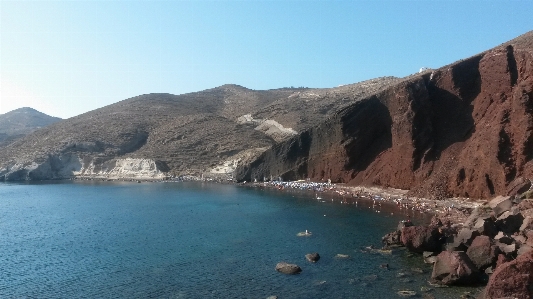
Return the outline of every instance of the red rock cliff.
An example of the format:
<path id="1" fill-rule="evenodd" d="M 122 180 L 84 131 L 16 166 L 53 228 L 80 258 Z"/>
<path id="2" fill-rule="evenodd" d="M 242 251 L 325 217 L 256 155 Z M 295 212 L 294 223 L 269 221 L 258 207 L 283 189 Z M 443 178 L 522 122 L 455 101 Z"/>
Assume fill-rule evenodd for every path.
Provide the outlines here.
<path id="1" fill-rule="evenodd" d="M 322 124 L 302 133 L 298 136 L 269 150 L 253 163 L 237 170 L 237 179 L 247 180 L 281 176 L 285 179 L 297 179 L 309 177 L 314 180 L 330 180 L 355 185 L 378 185 L 411 190 L 413 194 L 425 196 L 457 196 L 483 198 L 506 193 L 509 185 L 518 177 L 533 178 L 533 55 L 533 31 L 499 47 L 462 61 L 427 73 L 409 78 L 385 91 L 356 102 Z"/>

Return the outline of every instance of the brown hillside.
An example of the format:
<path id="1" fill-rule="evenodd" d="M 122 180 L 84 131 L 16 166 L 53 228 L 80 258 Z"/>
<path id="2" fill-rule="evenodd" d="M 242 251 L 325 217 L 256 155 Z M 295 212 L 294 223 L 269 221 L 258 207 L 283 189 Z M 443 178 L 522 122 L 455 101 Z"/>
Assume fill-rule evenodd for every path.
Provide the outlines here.
<path id="1" fill-rule="evenodd" d="M 231 172 L 236 163 L 244 163 L 251 160 L 269 147 L 319 123 L 334 113 L 336 108 L 369 95 L 400 80 L 396 78 L 386 77 L 332 89 L 287 88 L 274 90 L 256 91 L 235 85 L 227 85 L 199 92 L 181 95 L 159 94 L 149 94 L 136 97 L 80 115 L 40 130 L 21 139 L 0 151 L 0 180 L 29 180 L 63 178 L 75 176 L 88 176 L 119 177 L 127 174 L 111 173 L 118 159 L 149 159 L 157 165 L 157 170 L 172 175 L 212 173 L 213 168 L 230 164 L 234 166 L 218 172 Z M 154 170 L 139 160 L 132 162 L 128 160 L 128 176 L 135 176 L 136 169 L 142 168 L 154 174 Z M 340 98 L 335 95 L 341 91 L 350 98 Z"/>

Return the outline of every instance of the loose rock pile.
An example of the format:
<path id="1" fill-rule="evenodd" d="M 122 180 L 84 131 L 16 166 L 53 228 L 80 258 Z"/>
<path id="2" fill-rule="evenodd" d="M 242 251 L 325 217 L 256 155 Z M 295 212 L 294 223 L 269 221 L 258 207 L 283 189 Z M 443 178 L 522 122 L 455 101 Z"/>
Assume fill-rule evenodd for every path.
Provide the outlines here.
<path id="1" fill-rule="evenodd" d="M 500 298 L 504 297 L 521 298 L 533 298 L 533 260 L 533 201 L 528 199 L 523 200 L 507 196 L 498 196 L 485 205 L 475 208 L 465 222 L 461 224 L 442 223 L 436 215 L 429 226 L 416 226 L 409 222 L 401 222 L 397 230 L 386 235 L 382 240 L 384 247 L 405 246 L 409 251 L 423 254 L 424 261 L 434 264 L 430 282 L 445 285 L 462 285 L 485 283 L 489 277 L 486 289 L 480 298 Z"/>

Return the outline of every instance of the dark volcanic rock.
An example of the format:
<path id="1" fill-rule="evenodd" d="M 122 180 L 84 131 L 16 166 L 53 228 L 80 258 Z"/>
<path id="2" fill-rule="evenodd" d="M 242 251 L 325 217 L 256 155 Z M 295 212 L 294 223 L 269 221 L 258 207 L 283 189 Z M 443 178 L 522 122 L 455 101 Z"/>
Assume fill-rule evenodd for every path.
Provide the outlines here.
<path id="1" fill-rule="evenodd" d="M 498 230 L 494 221 L 492 218 L 485 219 L 481 218 L 479 218 L 476 222 L 473 227 L 476 231 L 483 235 L 486 235 L 490 237 L 494 237 L 498 232 Z"/>
<path id="2" fill-rule="evenodd" d="M 460 230 L 456 236 L 453 236 L 452 242 L 450 242 L 446 245 L 446 249 L 451 251 L 455 251 L 459 250 L 459 251 L 467 249 L 475 238 L 481 234 L 477 231 L 478 230 L 467 228 L 465 227 Z"/>
<path id="3" fill-rule="evenodd" d="M 306 259 L 310 262 L 316 263 L 314 262 L 316 262 L 320 259 L 320 255 L 317 253 L 309 253 L 305 255 Z"/>
<path id="4" fill-rule="evenodd" d="M 440 239 L 441 235 L 437 227 L 415 226 L 410 227 L 404 227 L 401 232 L 401 241 L 404 246 L 411 251 L 421 253 L 425 251 L 440 251 L 442 245 Z"/>
<path id="5" fill-rule="evenodd" d="M 496 246 L 488 236 L 477 236 L 473 241 L 466 253 L 470 259 L 478 269 L 483 270 L 492 265 L 496 262 L 498 255 L 500 251 L 498 246 Z"/>
<path id="6" fill-rule="evenodd" d="M 383 244 L 385 248 L 393 246 L 399 246 L 403 245 L 402 241 L 401 240 L 401 232 L 399 231 L 396 231 L 389 233 L 383 237 L 382 238 L 382 244 Z"/>
<path id="7" fill-rule="evenodd" d="M 523 223 L 524 218 L 515 206 L 512 211 L 507 211 L 500 215 L 495 223 L 498 229 L 503 232 L 510 235 L 516 232 L 518 232 Z"/>
<path id="8" fill-rule="evenodd" d="M 300 267 L 295 264 L 290 264 L 285 262 L 281 262 L 277 264 L 275 269 L 279 272 L 285 274 L 297 274 L 301 272 L 302 270 Z"/>
<path id="9" fill-rule="evenodd" d="M 437 257 L 437 259 L 434 265 L 431 279 L 437 283 L 446 285 L 459 284 L 468 284 L 476 282 L 478 278 L 478 271 L 476 267 L 465 252 L 459 251 L 442 251 Z"/>
<path id="10" fill-rule="evenodd" d="M 533 298 L 533 251 L 526 252 L 513 261 L 503 264 L 496 269 L 490 278 L 484 293 L 484 299 L 508 298 L 527 299 Z"/>

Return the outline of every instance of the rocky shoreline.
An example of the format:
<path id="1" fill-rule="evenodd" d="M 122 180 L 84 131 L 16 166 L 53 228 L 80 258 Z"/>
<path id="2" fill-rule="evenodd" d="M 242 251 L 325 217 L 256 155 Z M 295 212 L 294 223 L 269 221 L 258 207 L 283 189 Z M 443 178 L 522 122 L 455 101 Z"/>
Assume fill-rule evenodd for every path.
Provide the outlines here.
<path id="1" fill-rule="evenodd" d="M 533 253 L 533 200 L 527 198 L 531 184 L 528 180 L 511 191 L 509 196 L 499 196 L 490 200 L 474 200 L 462 198 L 450 198 L 445 201 L 407 196 L 408 191 L 389 188 L 369 187 L 353 187 L 333 184 L 302 181 L 294 182 L 275 181 L 251 184 L 255 187 L 314 191 L 317 197 L 336 196 L 341 203 L 352 204 L 360 199 L 372 201 L 373 205 L 395 205 L 399 208 L 432 215 L 430 224 L 416 224 L 409 219 L 400 223 L 396 230 L 382 237 L 383 246 L 382 250 L 388 250 L 399 247 L 404 247 L 409 251 L 420 256 L 427 264 L 433 264 L 433 270 L 428 281 L 433 286 L 486 286 L 475 298 L 482 299 L 505 298 L 533 298 Z M 474 298 L 471 294 L 464 298 Z"/>
<path id="2" fill-rule="evenodd" d="M 433 264 L 433 270 L 430 278 L 431 282 L 440 285 L 473 285 L 486 284 L 484 291 L 476 297 L 480 299 L 505 298 L 533 298 L 533 235 L 533 201 L 516 196 L 499 196 L 484 204 L 474 208 L 464 222 L 454 223 L 449 220 L 444 221 L 436 214 L 429 225 L 415 225 L 409 221 L 400 223 L 397 229 L 383 237 L 384 248 L 403 246 L 412 252 L 420 254 L 426 263 Z"/>

